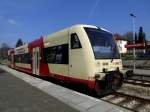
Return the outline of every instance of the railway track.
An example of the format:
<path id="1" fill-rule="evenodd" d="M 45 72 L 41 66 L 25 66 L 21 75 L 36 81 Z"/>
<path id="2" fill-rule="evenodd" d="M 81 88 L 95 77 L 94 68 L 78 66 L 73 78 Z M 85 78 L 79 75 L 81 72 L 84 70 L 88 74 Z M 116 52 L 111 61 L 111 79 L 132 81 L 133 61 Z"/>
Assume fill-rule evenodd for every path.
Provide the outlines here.
<path id="1" fill-rule="evenodd" d="M 130 110 L 136 112 L 150 112 L 150 100 L 143 98 L 142 98 L 135 96 L 127 94 L 120 92 L 115 92 L 105 97 L 101 98 L 101 99 L 105 101 L 116 105 Z"/>
<path id="2" fill-rule="evenodd" d="M 138 68 L 136 65 L 136 69 L 146 70 L 150 70 L 150 67 L 148 66 L 143 67 L 139 66 Z M 129 69 L 133 69 L 133 66 L 125 66 L 125 65 L 122 67 Z"/>
<path id="3" fill-rule="evenodd" d="M 134 85 L 138 85 L 144 87 L 150 87 L 150 81 L 137 79 L 133 79 L 129 78 L 131 79 L 124 80 L 124 83 L 133 84 Z"/>
<path id="4" fill-rule="evenodd" d="M 109 95 L 102 98 L 101 99 L 105 101 L 116 105 L 130 110 L 136 112 L 150 112 L 150 106 L 149 89 L 148 89 L 150 86 L 150 76 L 144 75 L 134 74 L 133 76 L 129 77 L 125 80 L 124 79 L 124 84 L 125 84 L 121 89 Z"/>
<path id="5" fill-rule="evenodd" d="M 150 75 L 138 74 L 133 74 L 133 77 L 137 77 L 144 78 L 150 78 Z"/>
<path id="6" fill-rule="evenodd" d="M 124 83 L 132 84 L 137 85 L 144 87 L 150 87 L 150 75 L 134 74 L 133 75 L 129 77 L 125 80 L 124 79 Z"/>

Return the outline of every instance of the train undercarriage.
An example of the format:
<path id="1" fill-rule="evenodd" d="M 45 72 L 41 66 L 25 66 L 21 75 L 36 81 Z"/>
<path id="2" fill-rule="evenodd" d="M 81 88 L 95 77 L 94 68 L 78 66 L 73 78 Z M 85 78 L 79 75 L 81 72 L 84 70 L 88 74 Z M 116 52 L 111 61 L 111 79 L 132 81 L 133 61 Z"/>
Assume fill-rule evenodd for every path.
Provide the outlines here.
<path id="1" fill-rule="evenodd" d="M 123 74 L 118 71 L 110 71 L 112 72 L 107 72 L 105 76 L 102 80 L 95 80 L 94 94 L 99 96 L 103 96 L 111 93 L 112 92 L 116 91 L 118 89 L 122 86 L 123 82 Z"/>

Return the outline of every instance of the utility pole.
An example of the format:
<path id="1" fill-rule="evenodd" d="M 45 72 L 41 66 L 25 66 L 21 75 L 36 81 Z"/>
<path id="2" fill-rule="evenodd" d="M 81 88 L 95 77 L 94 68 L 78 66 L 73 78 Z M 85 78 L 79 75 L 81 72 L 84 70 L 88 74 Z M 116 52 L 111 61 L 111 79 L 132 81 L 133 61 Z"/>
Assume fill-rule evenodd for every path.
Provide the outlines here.
<path id="1" fill-rule="evenodd" d="M 135 66 L 135 20 L 136 16 L 132 13 L 128 14 L 132 17 L 133 27 L 133 42 L 134 46 L 133 51 L 133 69 L 134 71 L 136 67 Z"/>

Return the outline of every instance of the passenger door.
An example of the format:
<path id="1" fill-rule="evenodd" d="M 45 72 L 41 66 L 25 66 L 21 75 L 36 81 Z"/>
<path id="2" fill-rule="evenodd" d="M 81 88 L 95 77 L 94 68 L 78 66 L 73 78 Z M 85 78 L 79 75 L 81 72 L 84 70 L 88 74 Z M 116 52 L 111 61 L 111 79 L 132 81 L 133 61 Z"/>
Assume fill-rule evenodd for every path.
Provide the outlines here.
<path id="1" fill-rule="evenodd" d="M 34 49 L 33 47 L 33 55 L 32 68 L 32 73 L 38 75 L 39 75 L 40 61 L 40 52 L 39 54 L 40 48 L 39 47 L 35 47 Z"/>
<path id="2" fill-rule="evenodd" d="M 70 36 L 70 45 L 69 60 L 69 73 L 70 77 L 75 78 L 83 78 L 83 68 L 82 70 L 83 66 L 82 66 L 83 64 L 83 59 L 82 61 L 83 56 L 82 55 L 82 48 L 78 35 L 75 33 L 71 33 Z"/>

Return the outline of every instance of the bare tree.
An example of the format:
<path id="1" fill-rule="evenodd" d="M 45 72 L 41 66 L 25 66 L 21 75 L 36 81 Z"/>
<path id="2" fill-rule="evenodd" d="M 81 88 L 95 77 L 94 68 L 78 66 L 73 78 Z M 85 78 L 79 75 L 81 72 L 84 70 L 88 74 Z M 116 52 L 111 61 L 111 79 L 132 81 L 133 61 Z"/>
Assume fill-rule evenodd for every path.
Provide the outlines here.
<path id="1" fill-rule="evenodd" d="M 114 33 L 114 37 L 116 40 L 120 39 L 118 40 L 123 39 L 121 35 L 118 33 Z"/>
<path id="2" fill-rule="evenodd" d="M 133 32 L 131 31 L 126 32 L 123 36 L 123 38 L 127 40 L 129 44 L 132 44 L 133 42 Z"/>

